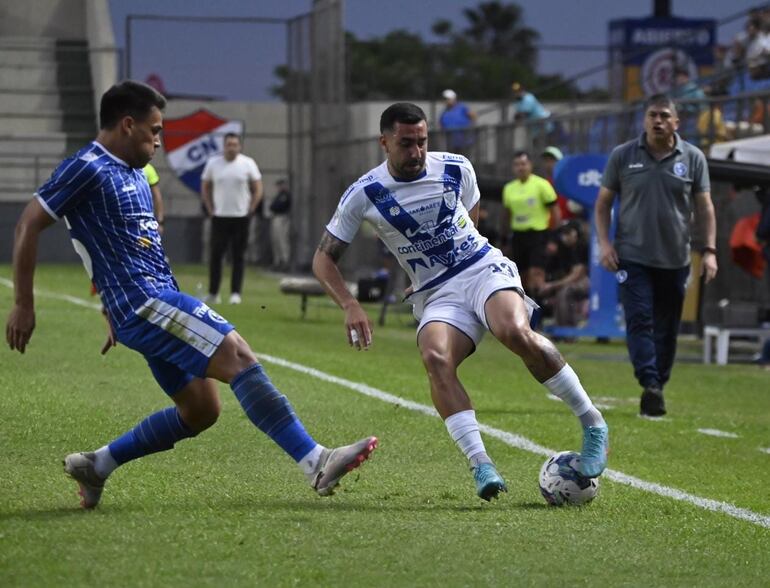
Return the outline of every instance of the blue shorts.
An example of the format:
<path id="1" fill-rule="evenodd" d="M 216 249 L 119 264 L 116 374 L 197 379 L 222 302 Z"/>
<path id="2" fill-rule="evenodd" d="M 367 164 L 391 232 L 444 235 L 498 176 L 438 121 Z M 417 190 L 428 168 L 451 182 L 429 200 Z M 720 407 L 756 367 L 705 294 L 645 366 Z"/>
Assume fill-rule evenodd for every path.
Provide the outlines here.
<path id="1" fill-rule="evenodd" d="M 169 396 L 174 395 L 195 377 L 204 378 L 209 362 L 226 335 L 235 327 L 204 303 L 189 295 L 171 290 L 166 290 L 144 302 L 116 331 L 117 341 L 137 351 L 144 356 L 157 382 Z"/>

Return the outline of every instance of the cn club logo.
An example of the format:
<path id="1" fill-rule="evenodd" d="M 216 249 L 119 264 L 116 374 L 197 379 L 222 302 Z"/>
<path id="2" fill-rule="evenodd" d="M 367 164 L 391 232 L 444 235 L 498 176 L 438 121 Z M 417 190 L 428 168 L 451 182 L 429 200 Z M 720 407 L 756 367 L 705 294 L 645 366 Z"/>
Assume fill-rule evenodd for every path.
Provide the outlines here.
<path id="1" fill-rule="evenodd" d="M 193 191 L 200 193 L 201 175 L 206 162 L 213 156 L 222 154 L 225 134 L 230 133 L 243 134 L 243 121 L 226 120 L 203 108 L 193 113 L 180 118 L 164 120 L 163 143 L 169 165 L 184 184 Z"/>

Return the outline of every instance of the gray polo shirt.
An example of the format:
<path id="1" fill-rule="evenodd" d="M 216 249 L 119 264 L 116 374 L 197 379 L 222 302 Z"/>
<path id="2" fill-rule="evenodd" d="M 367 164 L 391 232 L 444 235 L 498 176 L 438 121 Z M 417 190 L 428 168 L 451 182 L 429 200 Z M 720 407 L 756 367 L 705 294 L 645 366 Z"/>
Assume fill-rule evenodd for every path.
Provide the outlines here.
<path id="1" fill-rule="evenodd" d="M 614 245 L 620 259 L 654 267 L 672 269 L 684 267 L 690 263 L 690 221 L 693 211 L 693 195 L 711 190 L 706 159 L 701 151 L 675 134 L 676 143 L 673 152 L 659 162 L 647 151 L 645 132 L 640 137 L 616 147 L 611 153 L 602 178 L 602 186 L 618 194 L 619 212 Z"/>

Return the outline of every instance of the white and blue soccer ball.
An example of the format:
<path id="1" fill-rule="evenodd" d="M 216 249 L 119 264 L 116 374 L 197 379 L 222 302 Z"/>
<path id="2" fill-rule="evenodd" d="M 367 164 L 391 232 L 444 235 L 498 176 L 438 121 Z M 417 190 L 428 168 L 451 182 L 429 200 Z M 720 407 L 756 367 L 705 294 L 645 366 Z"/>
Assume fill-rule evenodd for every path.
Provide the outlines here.
<path id="1" fill-rule="evenodd" d="M 566 504 L 573 505 L 580 505 L 588 503 L 596 497 L 599 486 L 598 478 L 588 478 L 580 474 L 577 468 L 581 457 L 577 452 L 564 451 L 555 454 L 547 459 L 540 470 L 539 483 L 541 493 L 547 502 L 552 505 L 559 506 Z"/>

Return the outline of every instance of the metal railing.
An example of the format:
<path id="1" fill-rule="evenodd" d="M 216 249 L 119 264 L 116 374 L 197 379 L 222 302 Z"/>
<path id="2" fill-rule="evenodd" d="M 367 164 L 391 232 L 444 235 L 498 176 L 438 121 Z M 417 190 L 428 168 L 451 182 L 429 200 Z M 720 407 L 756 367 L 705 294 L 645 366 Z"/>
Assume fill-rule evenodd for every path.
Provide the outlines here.
<path id="1" fill-rule="evenodd" d="M 493 125 L 481 125 L 466 129 L 448 131 L 430 130 L 430 150 L 458 152 L 464 154 L 473 162 L 478 175 L 505 177 L 510 175 L 512 158 L 515 151 L 524 150 L 536 155 L 551 145 L 559 147 L 565 154 L 588 153 L 607 153 L 617 145 L 637 137 L 643 130 L 644 103 L 635 104 L 609 103 L 591 110 L 573 112 L 533 121 L 505 122 Z M 686 140 L 706 150 L 714 143 L 770 133 L 770 89 L 733 96 L 723 96 L 698 100 L 677 101 L 680 120 L 679 134 Z M 350 184 L 368 170 L 382 162 L 384 158 L 376 137 L 372 137 L 318 145 L 322 149 L 337 149 L 341 177 Z"/>

